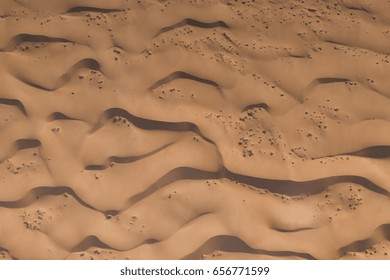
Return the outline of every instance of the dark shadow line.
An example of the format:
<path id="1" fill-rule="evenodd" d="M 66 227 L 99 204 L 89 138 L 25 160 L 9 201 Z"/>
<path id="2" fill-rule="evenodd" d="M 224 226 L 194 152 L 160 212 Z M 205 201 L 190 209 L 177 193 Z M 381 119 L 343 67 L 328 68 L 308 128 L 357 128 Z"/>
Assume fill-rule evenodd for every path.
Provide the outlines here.
<path id="1" fill-rule="evenodd" d="M 0 104 L 3 104 L 17 107 L 26 117 L 27 115 L 25 108 L 23 104 L 20 100 L 14 99 L 12 99 L 0 98 Z"/>
<path id="2" fill-rule="evenodd" d="M 223 21 L 219 21 L 207 23 L 198 21 L 190 18 L 186 18 L 186 19 L 174 24 L 160 29 L 154 37 L 156 37 L 163 33 L 168 32 L 181 27 L 188 25 L 201 28 L 205 28 L 205 29 L 221 27 L 224 28 L 228 28 L 228 25 Z"/>
<path id="3" fill-rule="evenodd" d="M 260 249 L 255 249 L 251 247 L 241 239 L 235 236 L 223 235 L 219 235 L 209 239 L 202 245 L 196 250 L 192 253 L 185 256 L 181 259 L 187 260 L 191 260 L 202 259 L 202 255 L 209 254 L 215 251 L 231 252 L 238 253 L 247 253 L 252 254 L 265 255 L 277 257 L 297 257 L 309 260 L 315 260 L 316 258 L 311 255 L 307 253 L 296 252 L 288 251 L 271 251 Z"/>
<path id="4" fill-rule="evenodd" d="M 111 108 L 104 111 L 100 119 L 91 129 L 90 133 L 94 132 L 102 127 L 108 119 L 118 116 L 126 119 L 137 127 L 146 130 L 163 130 L 184 132 L 187 131 L 191 131 L 197 134 L 204 140 L 209 143 L 216 144 L 201 133 L 198 127 L 194 124 L 190 122 L 169 122 L 147 119 L 135 116 L 131 114 L 124 109 L 120 108 Z"/>
<path id="5" fill-rule="evenodd" d="M 73 7 L 66 11 L 65 13 L 71 13 L 88 12 L 103 13 L 107 13 L 122 12 L 126 10 L 121 9 L 100 8 L 95 7 L 83 6 L 75 6 L 77 7 Z"/>
<path id="6" fill-rule="evenodd" d="M 113 248 L 108 245 L 100 240 L 99 238 L 93 235 L 91 235 L 86 237 L 79 243 L 79 244 L 75 246 L 70 250 L 72 253 L 76 252 L 85 251 L 92 246 L 97 247 L 104 249 L 112 249 L 117 251 L 121 251 Z"/>
<path id="7" fill-rule="evenodd" d="M 166 84 L 174 80 L 179 79 L 186 79 L 202 83 L 216 87 L 218 91 L 221 91 L 221 87 L 215 82 L 214 81 L 195 76 L 185 72 L 181 71 L 175 71 L 177 72 L 170 73 L 170 74 L 154 83 L 153 85 L 148 88 L 151 91 L 164 84 Z"/>
<path id="8" fill-rule="evenodd" d="M 75 74 L 79 69 L 86 68 L 97 71 L 101 72 L 100 68 L 101 68 L 99 63 L 97 60 L 90 58 L 86 58 L 76 63 L 67 71 L 60 77 L 59 77 L 55 86 L 50 88 L 37 84 L 36 83 L 26 79 L 19 79 L 26 84 L 30 86 L 38 89 L 44 91 L 51 92 L 56 90 L 64 86 Z"/>
<path id="9" fill-rule="evenodd" d="M 18 45 L 24 42 L 37 43 L 70 43 L 74 44 L 74 42 L 64 38 L 61 38 L 51 37 L 43 35 L 25 34 L 18 34 L 11 38 L 6 48 L 2 49 L 2 51 L 11 51 L 15 49 Z"/>
<path id="10" fill-rule="evenodd" d="M 345 154 L 351 156 L 363 157 L 380 159 L 383 158 L 389 158 L 390 156 L 390 146 L 372 146 L 361 150 Z"/>
<path id="11" fill-rule="evenodd" d="M 14 144 L 17 150 L 27 149 L 34 148 L 41 146 L 41 142 L 37 139 L 19 139 L 15 141 Z"/>
<path id="12" fill-rule="evenodd" d="M 108 157 L 108 158 L 105 164 L 101 165 L 89 165 L 85 167 L 85 170 L 102 170 L 107 169 L 110 165 L 112 163 L 126 164 L 130 163 L 146 158 L 155 154 L 172 145 L 174 143 L 169 143 L 159 148 L 139 156 L 130 156 L 126 157 L 112 156 Z"/>
<path id="13" fill-rule="evenodd" d="M 302 228 L 290 229 L 274 228 L 270 228 L 273 230 L 278 231 L 276 232 L 287 233 L 299 232 L 311 230 L 315 229 L 313 228 Z"/>
<path id="14" fill-rule="evenodd" d="M 101 212 L 82 200 L 75 192 L 72 188 L 65 186 L 52 187 L 46 186 L 41 186 L 30 190 L 24 197 L 15 201 L 0 201 L 0 207 L 11 208 L 20 208 L 25 207 L 33 203 L 41 197 L 49 195 L 53 196 L 64 195 L 70 195 L 79 203 L 85 207 Z"/>
<path id="15" fill-rule="evenodd" d="M 172 170 L 163 176 L 143 191 L 129 198 L 125 206 L 121 211 L 130 207 L 153 193 L 159 189 L 176 181 L 183 180 L 199 180 L 228 179 L 239 184 L 244 184 L 255 189 L 266 190 L 270 192 L 288 196 L 309 195 L 319 194 L 326 190 L 329 186 L 344 182 L 348 182 L 358 184 L 374 192 L 390 197 L 390 195 L 388 191 L 378 186 L 366 178 L 358 176 L 336 176 L 323 178 L 309 181 L 299 182 L 288 180 L 278 180 L 258 178 L 232 173 L 223 167 L 219 172 L 209 172 L 187 167 L 179 167 Z"/>
<path id="16" fill-rule="evenodd" d="M 60 112 L 55 112 L 51 114 L 47 117 L 48 122 L 49 121 L 64 120 L 80 121 L 80 119 L 73 118 L 66 115 Z"/>
<path id="17" fill-rule="evenodd" d="M 347 245 L 339 249 L 338 252 L 340 256 L 344 256 L 349 252 L 363 252 L 366 250 L 370 249 L 370 247 L 378 243 L 378 238 L 373 237 L 376 235 L 380 235 L 383 240 L 385 240 L 390 241 L 390 224 L 382 224 L 375 229 L 372 234 L 370 238 L 354 241 Z"/>
<path id="18" fill-rule="evenodd" d="M 248 105 L 248 106 L 244 108 L 242 112 L 243 112 L 254 109 L 264 109 L 265 111 L 269 111 L 269 106 L 265 103 L 256 103 L 258 104 L 254 104 Z"/>

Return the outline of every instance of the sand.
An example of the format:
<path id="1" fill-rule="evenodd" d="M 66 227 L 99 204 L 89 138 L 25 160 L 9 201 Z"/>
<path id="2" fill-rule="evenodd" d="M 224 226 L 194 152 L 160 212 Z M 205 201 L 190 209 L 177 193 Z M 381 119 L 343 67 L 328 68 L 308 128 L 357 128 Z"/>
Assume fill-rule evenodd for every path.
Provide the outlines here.
<path id="1" fill-rule="evenodd" d="M 142 0 L 138 1 L 112 0 L 0 0 L 0 259 L 390 259 L 390 1 L 361 0 L 297 1 L 267 0 Z"/>

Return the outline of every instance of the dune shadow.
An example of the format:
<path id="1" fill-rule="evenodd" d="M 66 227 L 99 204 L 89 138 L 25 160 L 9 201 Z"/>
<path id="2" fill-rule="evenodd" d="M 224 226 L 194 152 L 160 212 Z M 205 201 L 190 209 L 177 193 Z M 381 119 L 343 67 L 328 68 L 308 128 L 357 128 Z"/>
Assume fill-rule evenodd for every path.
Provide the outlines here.
<path id="1" fill-rule="evenodd" d="M 59 77 L 55 83 L 51 86 L 46 86 L 25 78 L 18 77 L 20 81 L 24 82 L 26 84 L 39 90 L 50 92 L 54 91 L 64 86 L 68 81 L 72 79 L 79 70 L 85 68 L 101 72 L 101 67 L 98 61 L 94 59 L 90 58 L 86 58 L 79 61 L 70 67 L 63 75 Z"/>
<path id="2" fill-rule="evenodd" d="M 269 111 L 269 106 L 265 103 L 258 103 L 256 104 L 252 104 L 245 107 L 242 112 L 243 112 L 255 109 L 264 109 L 265 111 Z"/>
<path id="3" fill-rule="evenodd" d="M 19 139 L 15 141 L 14 144 L 17 150 L 27 149 L 34 148 L 41 146 L 41 142 L 39 140 L 35 139 Z"/>
<path id="4" fill-rule="evenodd" d="M 221 235 L 213 237 L 208 240 L 201 246 L 195 251 L 183 257 L 182 259 L 187 260 L 193 260 L 202 259 L 202 255 L 210 254 L 216 251 L 255 254 L 271 256 L 278 257 L 286 257 L 284 258 L 293 257 L 298 257 L 303 259 L 312 260 L 316 260 L 312 255 L 305 253 L 286 251 L 269 251 L 260 249 L 256 249 L 252 248 L 239 238 L 235 236 Z"/>
<path id="5" fill-rule="evenodd" d="M 77 7 L 73 7 L 66 11 L 65 13 L 77 13 L 84 12 L 103 13 L 107 13 L 122 12 L 126 10 L 121 9 L 100 8 L 96 7 L 82 6 L 75 6 Z"/>
<path id="6" fill-rule="evenodd" d="M 51 114 L 47 117 L 48 122 L 49 121 L 64 120 L 80 120 L 78 119 L 72 118 L 60 112 L 55 112 Z"/>
<path id="7" fill-rule="evenodd" d="M 118 116 L 126 119 L 137 127 L 141 129 L 148 130 L 158 130 L 175 131 L 182 132 L 191 131 L 199 135 L 204 141 L 215 144 L 211 140 L 204 136 L 196 125 L 190 122 L 168 122 L 156 120 L 147 119 L 135 116 L 130 113 L 124 109 L 120 108 L 110 108 L 103 112 L 98 122 L 91 129 L 90 133 L 92 133 L 99 129 L 110 119 L 116 116 Z"/>
<path id="8" fill-rule="evenodd" d="M 177 79 L 186 79 L 205 84 L 215 87 L 221 94 L 221 86 L 215 82 L 211 80 L 192 75 L 188 73 L 181 71 L 177 71 L 172 73 L 171 73 L 165 77 L 159 80 L 149 87 L 149 90 L 152 91 L 162 85 L 170 82 Z"/>
<path id="9" fill-rule="evenodd" d="M 134 162 L 139 160 L 144 159 L 153 155 L 172 145 L 172 143 L 167 144 L 161 147 L 147 153 L 141 155 L 135 156 L 129 156 L 125 157 L 113 156 L 108 157 L 105 163 L 101 165 L 89 165 L 85 167 L 85 170 L 103 170 L 107 168 L 113 163 L 126 164 Z"/>
<path id="10" fill-rule="evenodd" d="M 0 98 L 0 104 L 3 104 L 17 107 L 26 117 L 27 115 L 25 108 L 23 104 L 20 100 L 16 99 L 14 99 Z"/>
<path id="11" fill-rule="evenodd" d="M 188 18 L 185 19 L 175 24 L 174 24 L 160 29 L 154 37 L 156 37 L 163 33 L 165 33 L 173 30 L 187 25 L 206 29 L 222 27 L 223 28 L 228 28 L 228 25 L 223 21 L 218 21 L 207 23 L 198 21 L 194 19 Z"/>
<path id="12" fill-rule="evenodd" d="M 188 167 L 179 167 L 172 170 L 160 178 L 146 189 L 128 199 L 125 208 L 126 209 L 150 195 L 159 189 L 180 180 L 201 180 L 224 179 L 228 179 L 239 184 L 243 184 L 255 189 L 264 190 L 269 192 L 287 196 L 312 195 L 322 193 L 329 187 L 336 184 L 346 182 L 358 184 L 374 192 L 390 197 L 389 192 L 363 177 L 355 176 L 340 176 L 328 177 L 309 181 L 299 182 L 288 180 L 279 180 L 259 178 L 242 175 L 231 172 L 224 168 L 217 172 L 210 172 Z"/>
<path id="13" fill-rule="evenodd" d="M 40 198 L 46 196 L 70 195 L 79 203 L 85 207 L 98 211 L 99 211 L 87 203 L 82 200 L 75 192 L 72 188 L 65 186 L 52 187 L 48 186 L 37 187 L 32 189 L 26 194 L 22 198 L 15 201 L 0 201 L 0 207 L 11 208 L 20 208 L 25 207 L 33 203 Z"/>
<path id="14" fill-rule="evenodd" d="M 390 156 L 390 146 L 373 146 L 355 152 L 349 153 L 346 155 L 354 156 L 371 158 L 375 158 L 379 159 L 384 158 L 389 158 Z"/>
<path id="15" fill-rule="evenodd" d="M 4 51 L 11 51 L 15 49 L 16 47 L 22 43 L 74 43 L 74 42 L 64 38 L 51 37 L 43 35 L 29 34 L 18 34 L 11 38 L 8 44 L 3 50 Z"/>
<path id="16" fill-rule="evenodd" d="M 381 241 L 385 240 L 390 241 L 390 224 L 382 224 L 374 230 L 370 238 L 354 241 L 338 250 L 338 253 L 342 256 L 346 255 L 349 252 L 364 252 L 367 250 L 371 249 L 373 245 L 377 244 L 380 240 Z M 382 236 L 379 239 L 378 236 Z"/>
<path id="17" fill-rule="evenodd" d="M 93 235 L 90 235 L 82 240 L 79 244 L 73 247 L 70 251 L 73 252 L 87 251 L 90 247 L 97 247 L 103 249 L 113 249 L 113 248 L 103 242 L 97 237 Z"/>

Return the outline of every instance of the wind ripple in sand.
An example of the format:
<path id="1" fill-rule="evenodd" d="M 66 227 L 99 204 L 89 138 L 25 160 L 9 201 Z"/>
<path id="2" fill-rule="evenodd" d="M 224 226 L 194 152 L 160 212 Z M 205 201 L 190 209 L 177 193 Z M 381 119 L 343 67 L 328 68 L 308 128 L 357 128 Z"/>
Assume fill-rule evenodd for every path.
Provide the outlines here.
<path id="1" fill-rule="evenodd" d="M 55 1 L 39 13 L 40 1 L 21 4 L 8 2 L 3 5 L 1 25 L 8 26 L 1 39 L 2 79 L 0 101 L 0 259 L 343 259 L 388 259 L 390 254 L 389 153 L 390 118 L 389 81 L 382 74 L 389 71 L 387 16 L 382 12 L 390 9 L 389 3 L 367 3 L 363 1 L 290 3 L 281 1 L 195 1 L 156 2 L 146 1 L 112 2 L 97 7 L 92 1 L 77 2 Z M 336 26 L 347 26 L 351 32 L 343 34 Z M 21 238 L 18 244 L 12 241 L 16 231 Z"/>

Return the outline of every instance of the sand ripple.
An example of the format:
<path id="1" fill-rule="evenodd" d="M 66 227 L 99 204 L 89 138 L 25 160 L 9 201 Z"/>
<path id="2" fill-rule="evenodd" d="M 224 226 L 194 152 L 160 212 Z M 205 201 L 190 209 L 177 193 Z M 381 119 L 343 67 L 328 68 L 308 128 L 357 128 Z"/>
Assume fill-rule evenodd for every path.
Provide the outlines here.
<path id="1" fill-rule="evenodd" d="M 0 98 L 0 259 L 388 259 L 390 252 L 390 98 L 389 17 L 390 5 L 384 1 L 353 0 L 343 1 L 207 1 L 72 1 L 56 0 L 48 6 L 44 0 L 24 1 L 5 0 L 0 3 L 0 49 L 2 82 Z"/>

